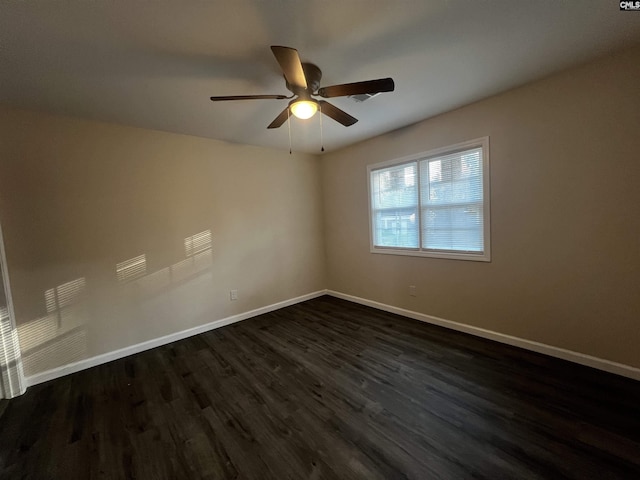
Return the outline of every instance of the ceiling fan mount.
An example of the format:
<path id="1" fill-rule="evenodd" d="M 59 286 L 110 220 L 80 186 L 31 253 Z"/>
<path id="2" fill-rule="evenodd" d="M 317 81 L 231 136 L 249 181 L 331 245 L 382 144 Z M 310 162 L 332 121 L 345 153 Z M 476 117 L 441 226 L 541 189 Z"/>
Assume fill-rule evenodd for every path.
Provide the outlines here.
<path id="1" fill-rule="evenodd" d="M 345 126 L 354 125 L 358 120 L 325 100 L 317 99 L 312 97 L 329 98 L 354 95 L 373 95 L 383 92 L 390 92 L 394 90 L 395 86 L 392 78 L 386 78 L 324 87 L 320 87 L 322 72 L 319 67 L 311 63 L 301 62 L 297 50 L 293 48 L 281 46 L 271 46 L 272 51 L 282 70 L 286 88 L 294 95 L 253 95 L 231 96 L 214 96 L 209 98 L 213 101 L 271 99 L 290 99 L 289 104 L 272 122 L 267 128 L 278 128 L 288 119 L 290 113 L 299 118 L 305 119 L 311 117 L 318 111 Z"/>

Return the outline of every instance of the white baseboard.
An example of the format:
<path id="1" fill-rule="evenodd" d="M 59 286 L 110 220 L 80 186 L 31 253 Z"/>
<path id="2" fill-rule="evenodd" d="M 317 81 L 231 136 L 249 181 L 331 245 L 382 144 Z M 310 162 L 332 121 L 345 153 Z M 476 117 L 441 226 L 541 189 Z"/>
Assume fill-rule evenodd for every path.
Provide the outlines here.
<path id="1" fill-rule="evenodd" d="M 311 293 L 225 318 L 157 338 L 109 352 L 29 376 L 25 378 L 26 386 L 31 386 L 115 360 L 160 346 L 244 320 L 321 296 L 327 294 L 325 289 Z"/>
<path id="2" fill-rule="evenodd" d="M 322 290 L 221 319 L 202 325 L 150 340 L 59 367 L 27 377 L 25 381 L 27 387 L 41 383 L 160 346 L 228 325 L 318 297 L 326 294 L 349 301 L 436 325 L 540 353 L 630 378 L 640 381 L 640 369 L 630 366 L 572 351 L 452 321 L 346 294 L 330 290 Z"/>
<path id="3" fill-rule="evenodd" d="M 640 368 L 618 363 L 604 359 L 557 347 L 476 327 L 440 318 L 358 297 L 330 290 L 327 290 L 326 294 L 342 299 L 425 322 L 517 347 L 558 358 L 637 380 L 640 380 Z"/>

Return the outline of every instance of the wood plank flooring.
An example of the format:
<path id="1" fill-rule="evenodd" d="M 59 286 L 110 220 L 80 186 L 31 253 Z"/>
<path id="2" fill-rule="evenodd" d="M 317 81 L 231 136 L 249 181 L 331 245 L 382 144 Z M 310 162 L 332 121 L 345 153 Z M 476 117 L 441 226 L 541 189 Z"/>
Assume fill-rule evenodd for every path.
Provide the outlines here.
<path id="1" fill-rule="evenodd" d="M 0 479 L 296 479 L 594 479 L 640 479 L 640 382 L 630 380 L 325 296 L 30 388 L 26 394 L 6 403 L 0 419 Z"/>

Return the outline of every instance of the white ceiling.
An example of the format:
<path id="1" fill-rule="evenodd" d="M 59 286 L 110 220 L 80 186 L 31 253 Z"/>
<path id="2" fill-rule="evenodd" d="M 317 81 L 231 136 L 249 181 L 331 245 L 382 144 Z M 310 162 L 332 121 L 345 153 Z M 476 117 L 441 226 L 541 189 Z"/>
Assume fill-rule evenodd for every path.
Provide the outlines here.
<path id="1" fill-rule="evenodd" d="M 0 7 L 0 103 L 111 122 L 218 139 L 238 143 L 289 149 L 287 124 L 270 131 L 266 127 L 286 105 L 288 100 L 261 100 L 212 103 L 208 97 L 215 95 L 290 94 L 269 45 L 282 45 L 297 48 L 303 61 L 313 62 L 323 69 L 323 86 L 392 76 L 396 82 L 396 92 L 381 94 L 361 104 L 344 97 L 329 100 L 360 120 L 348 129 L 324 116 L 324 146 L 330 151 L 441 113 L 640 41 L 640 12 L 620 12 L 617 0 L 225 0 L 204 1 L 182 0 L 40 0 L 18 1 L 1 0 Z M 318 153 L 320 148 L 319 114 L 307 121 L 291 120 L 293 150 Z"/>

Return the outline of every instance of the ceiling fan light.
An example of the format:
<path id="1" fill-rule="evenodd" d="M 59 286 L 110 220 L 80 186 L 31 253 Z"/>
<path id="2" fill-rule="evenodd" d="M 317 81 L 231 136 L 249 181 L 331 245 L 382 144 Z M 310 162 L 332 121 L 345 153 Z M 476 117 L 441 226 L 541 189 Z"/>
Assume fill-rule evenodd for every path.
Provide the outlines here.
<path id="1" fill-rule="evenodd" d="M 312 117 L 318 110 L 318 106 L 316 102 L 307 100 L 300 100 L 291 104 L 290 108 L 293 115 L 300 119 L 307 119 Z"/>

